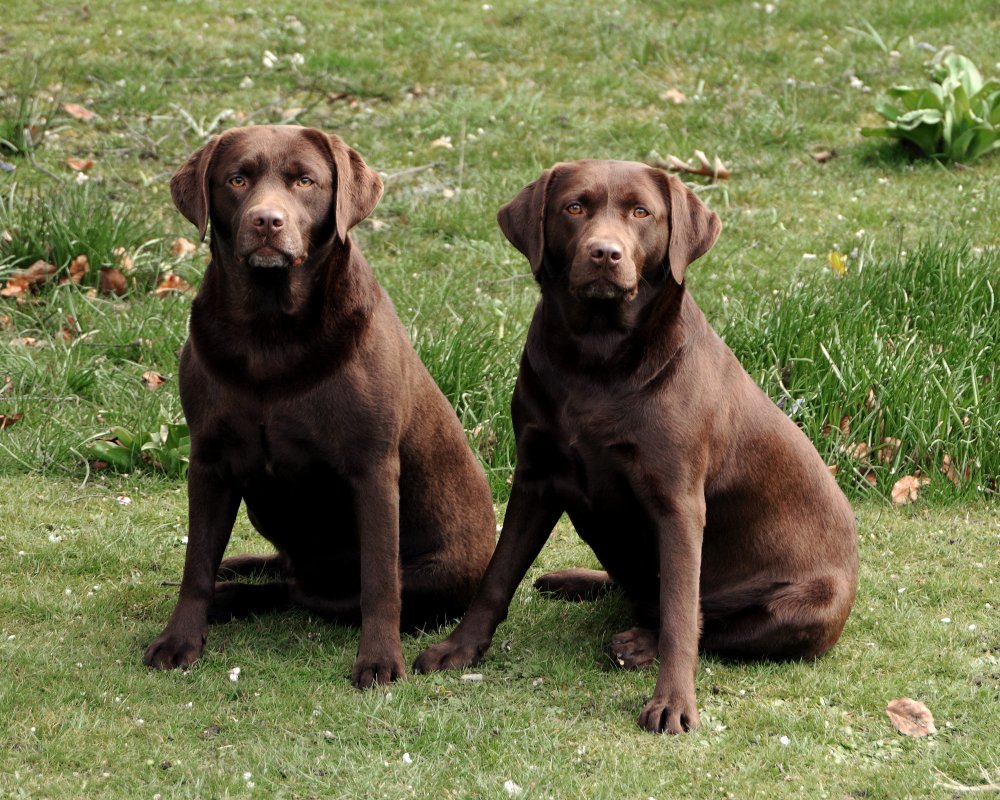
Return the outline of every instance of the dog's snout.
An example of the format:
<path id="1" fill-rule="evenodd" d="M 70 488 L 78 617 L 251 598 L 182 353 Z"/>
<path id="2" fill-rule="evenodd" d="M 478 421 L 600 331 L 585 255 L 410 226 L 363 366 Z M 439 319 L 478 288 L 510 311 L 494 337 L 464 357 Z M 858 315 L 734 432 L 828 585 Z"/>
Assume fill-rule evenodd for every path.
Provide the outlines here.
<path id="1" fill-rule="evenodd" d="M 285 214 L 279 209 L 272 207 L 257 207 L 251 210 L 251 220 L 253 227 L 264 232 L 281 229 L 285 224 Z"/>
<path id="2" fill-rule="evenodd" d="M 589 258 L 597 265 L 605 265 L 614 264 L 622 260 L 623 254 L 623 249 L 621 245 L 611 241 L 596 241 L 589 244 Z"/>

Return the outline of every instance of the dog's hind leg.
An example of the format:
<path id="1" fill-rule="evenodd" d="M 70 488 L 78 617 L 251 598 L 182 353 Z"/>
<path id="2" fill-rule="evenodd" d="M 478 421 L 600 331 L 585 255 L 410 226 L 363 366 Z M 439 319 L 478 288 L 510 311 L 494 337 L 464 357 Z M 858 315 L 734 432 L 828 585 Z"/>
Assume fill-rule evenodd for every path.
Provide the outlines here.
<path id="1" fill-rule="evenodd" d="M 573 568 L 551 572 L 543 575 L 534 582 L 534 589 L 553 598 L 574 601 L 588 601 L 596 598 L 611 589 L 616 584 L 606 571 L 581 568 Z"/>
<path id="2" fill-rule="evenodd" d="M 702 598 L 703 626 L 701 649 L 724 657 L 739 659 L 767 658 L 780 660 L 817 657 L 834 645 L 839 637 L 853 601 L 853 592 L 832 576 L 818 576 L 807 579 L 794 581 L 774 581 L 767 585 L 730 587 L 723 591 L 707 594 Z"/>
<path id="3" fill-rule="evenodd" d="M 279 553 L 267 555 L 245 554 L 227 558 L 222 561 L 217 574 L 219 580 L 230 580 L 234 578 L 251 576 L 268 577 L 284 577 L 287 573 L 285 562 Z"/>
<path id="4" fill-rule="evenodd" d="M 284 582 L 276 582 L 260 584 L 248 584 L 232 582 L 220 582 L 215 585 L 214 595 L 208 611 L 208 619 L 210 623 L 219 623 L 256 614 L 261 614 L 284 610 L 291 605 L 288 583 Z"/>

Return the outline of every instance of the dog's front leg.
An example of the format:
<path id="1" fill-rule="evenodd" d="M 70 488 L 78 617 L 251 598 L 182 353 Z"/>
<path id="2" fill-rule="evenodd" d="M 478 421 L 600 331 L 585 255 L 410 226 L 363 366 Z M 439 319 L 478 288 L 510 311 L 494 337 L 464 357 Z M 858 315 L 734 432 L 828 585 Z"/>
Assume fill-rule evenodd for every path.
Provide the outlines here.
<path id="1" fill-rule="evenodd" d="M 644 707 L 639 717 L 639 726 L 652 732 L 679 733 L 697 728 L 700 724 L 695 695 L 694 679 L 698 662 L 699 618 L 699 588 L 702 545 L 705 521 L 705 506 L 703 493 L 670 501 L 670 510 L 659 519 L 658 544 L 660 586 L 659 609 L 659 671 L 653 695 Z"/>
<path id="2" fill-rule="evenodd" d="M 217 573 L 231 533 L 241 498 L 236 489 L 222 481 L 210 470 L 200 465 L 193 456 L 188 473 L 189 527 L 184 569 L 177 605 L 166 627 L 145 652 L 144 661 L 148 666 L 162 669 L 185 668 L 199 658 L 207 636 L 208 610 L 213 598 Z"/>
<path id="3" fill-rule="evenodd" d="M 358 651 L 352 674 L 352 684 L 360 690 L 406 677 L 400 639 L 401 585 L 399 558 L 399 484 L 400 466 L 398 456 L 392 455 L 365 465 L 363 473 L 352 479 L 356 507 L 361 570 L 360 583 L 361 631 Z"/>
<path id="4" fill-rule="evenodd" d="M 562 512 L 553 498 L 534 483 L 515 476 L 499 541 L 476 595 L 459 624 L 446 640 L 423 651 L 414 662 L 414 672 L 422 673 L 471 665 L 478 662 L 489 648 L 496 628 L 507 615 L 508 608 L 518 585 L 535 559 Z"/>

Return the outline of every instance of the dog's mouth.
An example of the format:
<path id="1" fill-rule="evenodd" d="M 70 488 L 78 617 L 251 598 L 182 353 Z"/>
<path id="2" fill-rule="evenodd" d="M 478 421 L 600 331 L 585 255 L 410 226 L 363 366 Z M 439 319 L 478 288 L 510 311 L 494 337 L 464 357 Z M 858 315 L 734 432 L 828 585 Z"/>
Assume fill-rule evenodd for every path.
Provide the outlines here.
<path id="1" fill-rule="evenodd" d="M 304 257 L 297 257 L 276 248 L 269 244 L 265 244 L 250 253 L 246 259 L 248 265 L 254 268 L 270 269 L 277 268 L 290 268 L 298 265 L 305 261 Z"/>
<path id="2" fill-rule="evenodd" d="M 570 288 L 575 298 L 587 300 L 631 300 L 637 295 L 637 287 L 626 287 L 604 277 Z"/>

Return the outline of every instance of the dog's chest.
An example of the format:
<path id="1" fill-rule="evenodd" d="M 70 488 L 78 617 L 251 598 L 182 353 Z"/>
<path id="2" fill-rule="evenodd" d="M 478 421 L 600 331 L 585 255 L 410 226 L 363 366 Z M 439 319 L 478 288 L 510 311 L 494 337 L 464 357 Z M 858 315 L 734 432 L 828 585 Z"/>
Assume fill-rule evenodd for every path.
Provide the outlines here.
<path id="1" fill-rule="evenodd" d="M 304 475 L 329 470 L 339 460 L 338 447 L 322 431 L 314 430 L 316 426 L 308 421 L 275 414 L 249 413 L 220 415 L 205 421 L 198 433 L 199 456 L 204 463 L 240 485 L 254 485 L 271 480 L 281 483 L 294 482 Z"/>
<path id="2" fill-rule="evenodd" d="M 616 411 L 613 404 L 596 404 L 569 400 L 561 404 L 556 420 L 554 443 L 561 451 L 563 468 L 555 478 L 560 492 L 569 504 L 582 506 L 590 509 L 609 508 L 635 502 L 636 465 L 641 444 L 622 422 L 622 414 Z"/>

